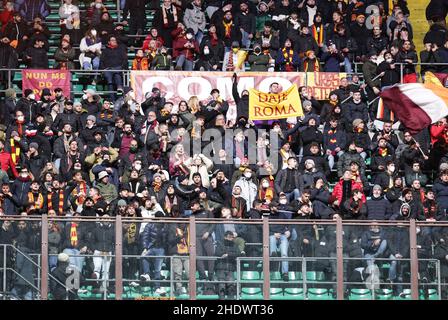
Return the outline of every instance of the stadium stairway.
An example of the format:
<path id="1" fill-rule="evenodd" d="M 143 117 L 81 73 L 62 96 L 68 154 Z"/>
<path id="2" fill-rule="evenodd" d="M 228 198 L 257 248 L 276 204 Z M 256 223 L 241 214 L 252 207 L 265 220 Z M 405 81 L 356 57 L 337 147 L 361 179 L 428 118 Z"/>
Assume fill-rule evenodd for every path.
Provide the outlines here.
<path id="1" fill-rule="evenodd" d="M 410 15 L 409 19 L 413 29 L 413 40 L 416 47 L 417 54 L 423 49 L 423 39 L 426 33 L 429 29 L 429 25 L 426 19 L 425 14 L 426 7 L 430 1 L 427 0 L 410 0 L 412 1 L 407 1 L 409 10 L 410 11 Z"/>

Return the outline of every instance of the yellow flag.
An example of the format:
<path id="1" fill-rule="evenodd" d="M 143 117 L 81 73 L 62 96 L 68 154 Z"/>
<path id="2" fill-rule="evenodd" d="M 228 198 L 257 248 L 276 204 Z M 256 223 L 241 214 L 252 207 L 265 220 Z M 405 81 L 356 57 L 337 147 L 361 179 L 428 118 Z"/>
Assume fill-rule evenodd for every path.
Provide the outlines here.
<path id="1" fill-rule="evenodd" d="M 249 89 L 249 120 L 268 120 L 304 116 L 300 98 L 296 84 L 294 84 L 287 90 L 277 94 L 266 93 L 258 91 L 254 89 Z"/>
<path id="2" fill-rule="evenodd" d="M 428 72 L 425 73 L 424 83 L 427 84 L 433 84 L 439 86 L 444 87 L 444 86 L 440 81 L 433 73 L 428 71 Z"/>

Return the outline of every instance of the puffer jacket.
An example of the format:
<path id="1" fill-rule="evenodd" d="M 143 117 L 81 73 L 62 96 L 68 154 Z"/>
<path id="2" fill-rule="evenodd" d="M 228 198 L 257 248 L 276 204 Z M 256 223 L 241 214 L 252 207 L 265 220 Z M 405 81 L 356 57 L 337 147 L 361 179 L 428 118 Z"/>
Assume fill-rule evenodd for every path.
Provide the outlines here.
<path id="1" fill-rule="evenodd" d="M 147 223 L 141 235 L 141 244 L 143 248 L 148 250 L 152 248 L 163 248 L 166 242 L 167 226 L 162 223 Z"/>
<path id="2" fill-rule="evenodd" d="M 113 251 L 114 247 L 115 239 L 115 229 L 113 223 L 97 223 L 96 227 L 93 232 L 94 242 L 93 249 L 98 251 L 109 252 Z"/>

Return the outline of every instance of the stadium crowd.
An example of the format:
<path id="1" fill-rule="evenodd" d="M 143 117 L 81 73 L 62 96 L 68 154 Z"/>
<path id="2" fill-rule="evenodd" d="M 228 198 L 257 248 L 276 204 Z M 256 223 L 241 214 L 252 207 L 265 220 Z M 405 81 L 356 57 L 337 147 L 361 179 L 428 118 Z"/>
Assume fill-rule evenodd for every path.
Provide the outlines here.
<path id="1" fill-rule="evenodd" d="M 432 0 L 428 19 L 434 22 L 424 39 L 425 49 L 417 55 L 414 48 L 412 28 L 406 1 L 337 1 L 329 0 L 277 1 L 165 1 L 156 8 L 153 27 L 146 31 L 145 0 L 122 1 L 122 22 L 115 23 L 101 0 L 88 3 L 64 0 L 59 10 L 63 39 L 55 54 L 55 68 L 101 70 L 112 94 L 102 97 L 93 89 L 87 89 L 79 102 L 65 96 L 61 89 L 43 91 L 39 100 L 30 88 L 23 88 L 24 95 L 18 99 L 14 89 L 7 89 L 0 103 L 0 211 L 2 215 L 34 216 L 46 213 L 50 216 L 144 217 L 154 219 L 146 223 L 124 223 L 123 254 L 153 256 L 175 255 L 179 258 L 172 261 L 175 281 L 181 281 L 183 269 L 188 273 L 188 233 L 187 224 L 157 224 L 157 217 L 185 217 L 239 219 L 279 219 L 306 220 L 343 218 L 347 220 L 448 221 L 448 124 L 445 118 L 418 133 L 394 124 L 390 112 L 378 117 L 374 101 L 382 88 L 400 82 L 400 64 L 404 64 L 403 82 L 417 82 L 419 77 L 414 62 L 448 63 L 448 38 L 445 25 L 446 4 Z M 195 96 L 174 106 L 156 86 L 139 103 L 132 88 L 124 86 L 121 72 L 107 71 L 128 69 L 128 45 L 138 46 L 132 70 L 203 70 L 244 71 L 248 64 L 251 71 L 344 71 L 349 74 L 325 101 L 318 101 L 302 86 L 299 91 L 305 115 L 299 118 L 254 122 L 248 119 L 248 91 L 237 92 L 238 76 L 233 77 L 233 97 L 237 105 L 237 122 L 225 121 L 229 103 L 221 98 L 219 90 L 213 89 L 208 100 L 201 101 Z M 72 221 L 67 224 L 51 222 L 49 234 L 50 269 L 61 272 L 58 266 L 70 263 L 89 278 L 108 280 L 112 260 L 103 256 L 113 252 L 115 232 L 113 223 L 101 221 L 94 223 Z M 45 0 L 5 1 L 5 9 L 0 15 L 1 30 L 0 63 L 3 68 L 16 68 L 21 60 L 31 69 L 48 69 L 48 41 L 51 34 L 45 24 L 50 8 Z M 230 280 L 236 267 L 235 256 L 261 256 L 261 248 L 245 244 L 262 242 L 260 226 L 237 225 L 230 222 L 222 225 L 197 224 L 197 256 L 220 256 L 218 261 L 198 261 L 199 280 Z M 358 267 L 373 265 L 376 258 L 391 258 L 390 268 L 383 280 L 395 285 L 404 282 L 409 263 L 399 261 L 410 256 L 409 236 L 405 228 L 372 226 L 368 228 L 352 228 L 344 233 L 344 256 L 370 259 L 345 265 L 347 277 L 356 279 Z M 310 225 L 272 225 L 270 231 L 270 251 L 272 256 L 335 256 L 335 228 L 331 226 L 314 227 Z M 33 222 L 4 220 L 0 229 L 0 244 L 13 244 L 25 252 L 40 252 L 40 226 Z M 444 282 L 448 276 L 448 228 L 421 227 L 418 234 L 419 257 L 440 259 Z M 151 279 L 160 280 L 163 259 L 126 259 L 123 270 L 125 279 L 134 279 L 133 286 Z M 193 143 L 205 146 L 201 138 L 207 129 L 234 130 L 231 138 L 213 142 L 213 154 L 191 153 Z M 317 262 L 312 268 L 325 272 L 328 282 L 336 279 L 335 262 Z M 204 285 L 204 291 L 235 296 L 235 285 Z M 29 297 L 30 287 L 19 279 L 7 284 L 22 297 Z M 371 4 L 378 5 L 379 13 L 373 28 L 368 27 L 369 15 L 365 10 Z M 283 260 L 278 267 L 285 282 L 296 265 Z M 29 263 L 24 259 L 4 261 L 0 253 L 0 262 L 20 264 L 26 277 L 31 273 Z M 255 142 L 248 139 L 246 131 L 271 128 L 270 134 L 259 134 Z M 420 262 L 420 280 L 430 282 L 431 275 L 425 262 Z M 447 73 L 447 66 L 422 66 L 421 72 Z M 351 76 L 354 62 L 363 62 L 363 83 L 356 74 Z M 176 295 L 186 292 L 185 285 L 176 282 Z M 278 93 L 281 88 L 272 82 L 269 92 Z M 155 283 L 156 294 L 165 294 L 160 283 Z M 142 43 L 128 35 L 147 35 Z M 256 149 L 257 159 L 249 159 L 249 149 Z M 271 144 L 274 135 L 279 137 L 280 145 Z M 400 294 L 402 287 L 393 285 L 395 294 Z M 279 155 L 276 163 L 269 160 L 273 154 Z M 98 282 L 99 290 L 106 290 L 102 282 Z M 93 259 L 83 257 L 92 253 Z"/>

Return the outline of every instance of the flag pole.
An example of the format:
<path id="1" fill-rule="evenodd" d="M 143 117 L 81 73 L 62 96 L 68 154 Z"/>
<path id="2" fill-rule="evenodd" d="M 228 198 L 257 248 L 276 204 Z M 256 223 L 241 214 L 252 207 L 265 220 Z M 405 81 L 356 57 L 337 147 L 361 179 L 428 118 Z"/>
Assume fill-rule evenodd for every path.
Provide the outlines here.
<path id="1" fill-rule="evenodd" d="M 353 97 L 353 92 L 350 92 L 349 96 L 340 103 L 341 105 L 347 101 L 351 98 Z"/>
<path id="2" fill-rule="evenodd" d="M 426 159 L 428 157 L 423 151 L 419 145 L 418 148 L 419 150 Z M 412 137 L 413 141 L 417 144 L 418 142 L 414 139 L 416 138 Z"/>
<path id="3" fill-rule="evenodd" d="M 381 97 L 379 96 L 376 97 L 376 98 L 366 104 L 369 106 Z"/>

